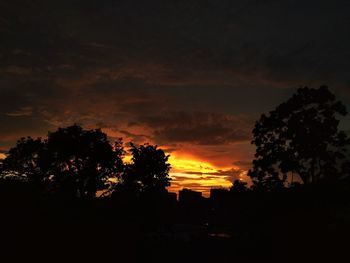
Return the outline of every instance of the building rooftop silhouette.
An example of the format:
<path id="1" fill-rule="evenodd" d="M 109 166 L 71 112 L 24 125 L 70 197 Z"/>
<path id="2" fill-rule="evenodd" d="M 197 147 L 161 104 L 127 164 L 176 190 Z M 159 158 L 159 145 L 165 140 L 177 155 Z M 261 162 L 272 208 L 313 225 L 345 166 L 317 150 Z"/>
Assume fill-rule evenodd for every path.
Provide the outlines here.
<path id="1" fill-rule="evenodd" d="M 181 203 L 192 204 L 196 204 L 202 201 L 204 197 L 203 197 L 201 192 L 195 191 L 185 188 L 179 191 L 179 202 Z"/>

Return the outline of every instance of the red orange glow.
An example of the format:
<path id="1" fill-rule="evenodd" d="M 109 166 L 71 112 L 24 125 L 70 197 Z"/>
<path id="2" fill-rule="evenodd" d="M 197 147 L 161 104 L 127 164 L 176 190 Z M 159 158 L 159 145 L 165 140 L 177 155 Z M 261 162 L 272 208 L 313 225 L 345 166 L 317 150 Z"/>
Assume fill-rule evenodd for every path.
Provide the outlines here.
<path id="1" fill-rule="evenodd" d="M 238 167 L 220 167 L 210 163 L 206 161 L 201 160 L 193 156 L 189 155 L 179 155 L 173 152 L 169 159 L 170 164 L 171 162 L 172 169 L 170 174 L 172 179 L 172 185 L 169 187 L 169 191 L 177 192 L 183 188 L 189 188 L 193 190 L 201 191 L 205 197 L 209 196 L 210 188 L 216 188 L 220 187 L 225 188 L 229 188 L 232 184 L 233 177 L 231 172 L 234 171 L 237 173 L 237 177 L 241 179 L 245 179 L 246 172 L 242 170 Z"/>

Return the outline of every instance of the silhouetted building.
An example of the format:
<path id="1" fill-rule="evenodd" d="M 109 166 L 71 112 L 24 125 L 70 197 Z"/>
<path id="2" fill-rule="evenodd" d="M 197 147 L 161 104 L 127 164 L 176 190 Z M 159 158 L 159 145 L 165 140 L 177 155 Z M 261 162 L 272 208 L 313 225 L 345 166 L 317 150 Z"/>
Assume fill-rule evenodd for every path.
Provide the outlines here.
<path id="1" fill-rule="evenodd" d="M 168 192 L 167 196 L 168 194 L 168 200 L 172 202 L 177 202 L 177 194 L 173 192 Z"/>
<path id="2" fill-rule="evenodd" d="M 229 198 L 230 196 L 230 192 L 228 189 L 222 188 L 214 188 L 210 189 L 210 200 L 211 204 L 218 204 L 222 202 L 226 202 Z"/>
<path id="3" fill-rule="evenodd" d="M 179 191 L 179 201 L 180 203 L 189 204 L 197 204 L 203 201 L 202 193 L 200 192 L 194 191 L 186 188 Z"/>

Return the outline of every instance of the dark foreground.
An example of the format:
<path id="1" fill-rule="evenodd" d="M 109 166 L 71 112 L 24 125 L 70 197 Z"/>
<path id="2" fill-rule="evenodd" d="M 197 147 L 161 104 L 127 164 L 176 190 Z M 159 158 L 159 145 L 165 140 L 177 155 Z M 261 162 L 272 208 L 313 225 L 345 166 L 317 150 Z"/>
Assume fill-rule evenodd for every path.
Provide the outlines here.
<path id="1" fill-rule="evenodd" d="M 1 192 L 1 245 L 0 262 L 160 262 L 349 262 L 350 230 L 350 194 L 347 183 L 328 188 L 322 187 L 272 193 L 247 193 L 229 196 L 217 202 L 208 199 L 196 204 L 187 204 L 164 202 L 157 200 L 122 200 L 102 199 L 90 201 L 66 200 L 50 197 L 37 196 L 30 193 L 14 194 L 9 190 Z"/>

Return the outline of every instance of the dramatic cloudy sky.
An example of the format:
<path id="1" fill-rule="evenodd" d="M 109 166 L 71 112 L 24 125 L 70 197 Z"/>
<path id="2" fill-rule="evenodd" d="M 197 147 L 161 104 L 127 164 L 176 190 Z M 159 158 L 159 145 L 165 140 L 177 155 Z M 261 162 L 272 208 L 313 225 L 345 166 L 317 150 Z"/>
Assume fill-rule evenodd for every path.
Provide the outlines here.
<path id="1" fill-rule="evenodd" d="M 350 2 L 338 0 L 327 1 L 317 0 L 298 1 L 294 0 L 194 0 L 178 1 L 154 0 L 142 1 L 120 0 L 1 0 L 0 6 L 0 149 L 3 154 L 21 136 L 45 136 L 48 130 L 78 122 L 88 128 L 102 128 L 112 138 L 123 137 L 124 141 L 149 142 L 159 144 L 171 154 L 173 185 L 173 191 L 186 186 L 206 192 L 211 186 L 228 186 L 234 178 L 244 178 L 255 149 L 250 145 L 252 126 L 260 114 L 269 110 L 290 96 L 300 86 L 307 85 L 313 87 L 326 84 L 350 109 Z M 343 129 L 350 129 L 350 122 L 348 117 L 342 124 Z"/>

